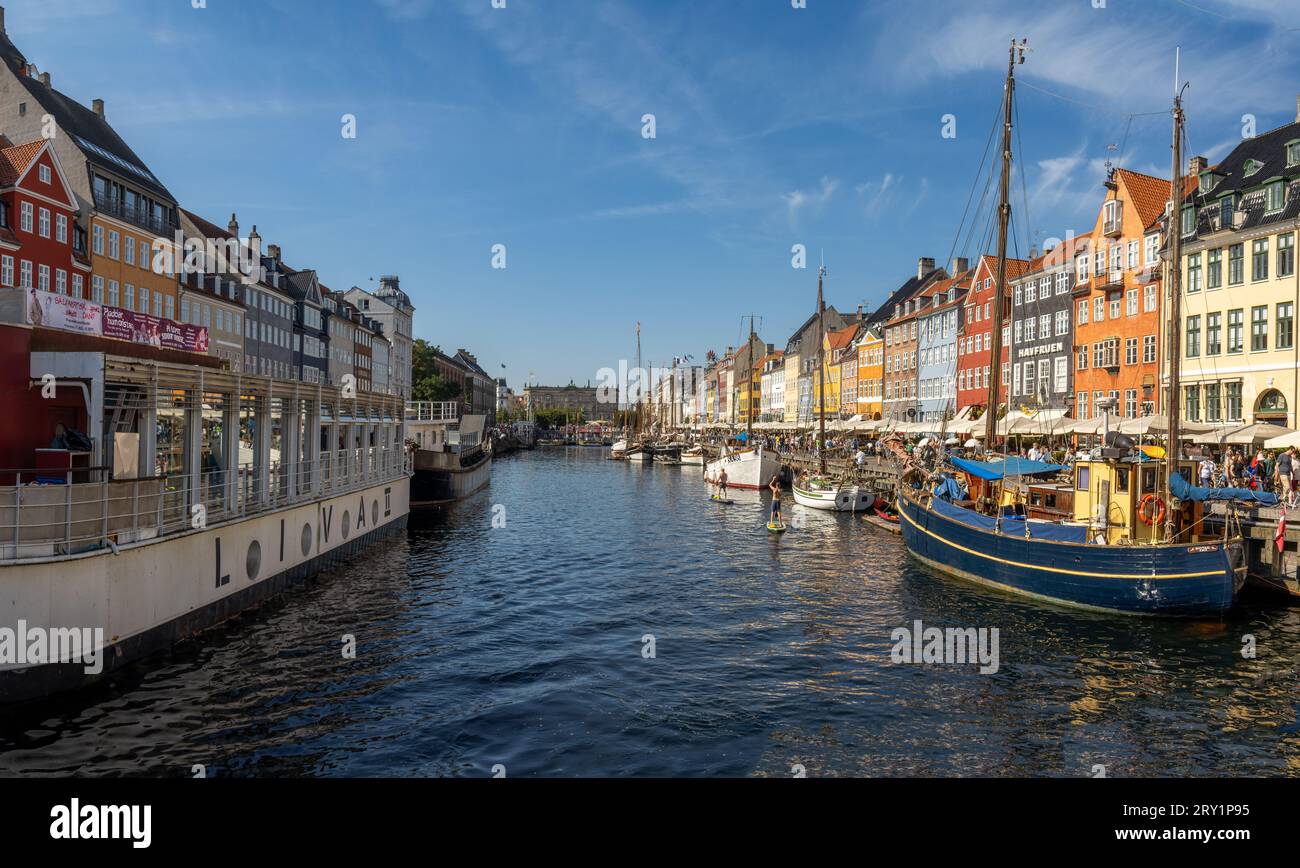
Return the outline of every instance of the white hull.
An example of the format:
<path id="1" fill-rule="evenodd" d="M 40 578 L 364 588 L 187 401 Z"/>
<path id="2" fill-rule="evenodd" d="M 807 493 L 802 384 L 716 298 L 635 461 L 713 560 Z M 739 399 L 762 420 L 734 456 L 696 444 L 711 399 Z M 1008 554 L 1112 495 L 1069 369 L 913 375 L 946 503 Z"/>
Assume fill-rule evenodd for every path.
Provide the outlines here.
<path id="1" fill-rule="evenodd" d="M 779 471 L 780 465 L 776 455 L 761 448 L 734 453 L 708 463 L 705 474 L 706 480 L 712 484 L 716 483 L 720 471 L 725 468 L 729 487 L 756 489 L 765 488 L 773 476 Z"/>
<path id="2" fill-rule="evenodd" d="M 626 455 L 627 460 L 633 462 L 651 463 L 653 460 L 653 454 L 638 449 L 637 451 L 630 453 Z"/>
<path id="3" fill-rule="evenodd" d="M 846 486 L 831 490 L 807 490 L 794 486 L 792 490 L 796 503 L 805 507 L 829 511 L 865 511 L 871 507 L 875 499 L 874 493 L 854 486 Z"/>
<path id="4" fill-rule="evenodd" d="M 409 479 L 405 477 L 322 500 L 268 511 L 199 530 L 71 556 L 0 566 L 0 625 L 12 626 L 21 620 L 28 629 L 53 630 L 72 628 L 102 629 L 103 673 L 157 651 L 229 618 L 309 576 L 338 559 L 406 526 L 408 517 Z M 0 701 L 35 698 L 78 686 L 97 677 L 80 662 L 31 664 L 0 663 Z"/>
<path id="5" fill-rule="evenodd" d="M 702 451 L 695 451 L 687 450 L 681 454 L 680 460 L 683 465 L 696 466 L 702 467 L 705 463 L 705 457 Z"/>

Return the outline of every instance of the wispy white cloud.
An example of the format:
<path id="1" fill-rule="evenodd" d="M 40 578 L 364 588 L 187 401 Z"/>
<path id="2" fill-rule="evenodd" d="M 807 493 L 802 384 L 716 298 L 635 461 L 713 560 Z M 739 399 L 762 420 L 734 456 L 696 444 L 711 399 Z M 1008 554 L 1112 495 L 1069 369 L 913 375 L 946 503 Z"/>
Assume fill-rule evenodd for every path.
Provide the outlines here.
<path id="1" fill-rule="evenodd" d="M 839 180 L 823 177 L 818 188 L 814 190 L 796 190 L 781 195 L 787 206 L 787 217 L 791 228 L 797 228 L 801 213 L 806 209 L 810 210 L 814 213 L 819 213 L 834 195 L 839 186 Z"/>

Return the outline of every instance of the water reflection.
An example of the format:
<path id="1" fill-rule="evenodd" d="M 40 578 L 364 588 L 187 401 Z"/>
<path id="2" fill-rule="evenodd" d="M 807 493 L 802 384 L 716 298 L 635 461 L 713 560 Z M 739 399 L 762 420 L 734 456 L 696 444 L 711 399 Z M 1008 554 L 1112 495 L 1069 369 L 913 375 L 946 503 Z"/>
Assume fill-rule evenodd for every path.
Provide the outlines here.
<path id="1" fill-rule="evenodd" d="M 111 687 L 7 714 L 0 723 L 0 771 L 6 774 L 187 775 L 196 763 L 219 775 L 486 775 L 500 762 L 510 775 L 788 775 L 801 764 L 809 775 L 1087 775 L 1100 763 L 1110 775 L 1300 774 L 1296 665 L 1300 611 L 1256 602 L 1222 623 L 1187 623 L 1074 613 L 943 578 L 909 561 L 898 539 L 855 516 L 822 513 L 787 503 L 788 533 L 766 531 L 767 496 L 734 490 L 732 506 L 710 502 L 699 470 L 610 462 L 603 449 L 546 449 L 497 461 L 491 488 L 463 503 L 413 520 L 407 537 L 380 545 L 314 583 L 164 658 L 136 667 Z M 892 665 L 890 632 L 918 620 L 927 626 L 998 627 L 1000 666 L 995 675 L 978 675 L 976 666 Z M 339 652 L 343 634 L 356 636 L 359 656 L 346 661 Z M 1257 658 L 1240 655 L 1246 633 L 1255 636 Z M 654 637 L 655 657 L 643 656 L 645 636 Z"/>

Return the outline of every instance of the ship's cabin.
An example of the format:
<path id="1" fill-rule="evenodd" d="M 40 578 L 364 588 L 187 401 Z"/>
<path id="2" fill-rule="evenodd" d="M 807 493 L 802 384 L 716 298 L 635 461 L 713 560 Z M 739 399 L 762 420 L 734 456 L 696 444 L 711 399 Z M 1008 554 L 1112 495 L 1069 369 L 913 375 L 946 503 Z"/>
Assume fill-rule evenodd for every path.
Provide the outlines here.
<path id="1" fill-rule="evenodd" d="M 1175 508 L 1169 501 L 1166 485 L 1166 464 L 1164 459 L 1136 453 L 1122 458 L 1091 457 L 1078 459 L 1071 470 L 1072 484 L 1067 492 L 1064 485 L 1054 486 L 1058 506 L 1068 499 L 1073 521 L 1088 524 L 1094 539 L 1112 544 L 1138 544 L 1162 541 L 1167 510 Z M 1179 542 L 1194 542 L 1207 537 L 1202 524 L 1203 504 L 1191 501 L 1180 501 L 1176 506 L 1182 510 L 1180 525 L 1184 530 Z M 1178 461 L 1178 472 L 1188 481 L 1195 481 L 1195 463 L 1186 459 Z M 1042 489 L 1037 496 L 1047 498 L 1048 490 Z M 1030 486 L 1032 500 L 1036 486 Z"/>

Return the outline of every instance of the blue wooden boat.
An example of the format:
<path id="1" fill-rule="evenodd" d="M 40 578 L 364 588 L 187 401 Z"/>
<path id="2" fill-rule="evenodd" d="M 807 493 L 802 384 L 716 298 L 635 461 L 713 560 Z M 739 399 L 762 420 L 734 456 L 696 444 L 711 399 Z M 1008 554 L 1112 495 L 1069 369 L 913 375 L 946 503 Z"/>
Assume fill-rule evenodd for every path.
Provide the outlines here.
<path id="1" fill-rule="evenodd" d="M 1216 618 L 1231 609 L 1247 575 L 1242 541 L 1238 538 L 1182 544 L 1098 544 L 1086 540 L 1087 527 L 1013 519 L 999 520 L 913 489 L 903 491 L 898 498 L 901 532 L 908 551 L 920 561 L 940 571 L 981 584 L 1064 605 L 1111 613 Z"/>

